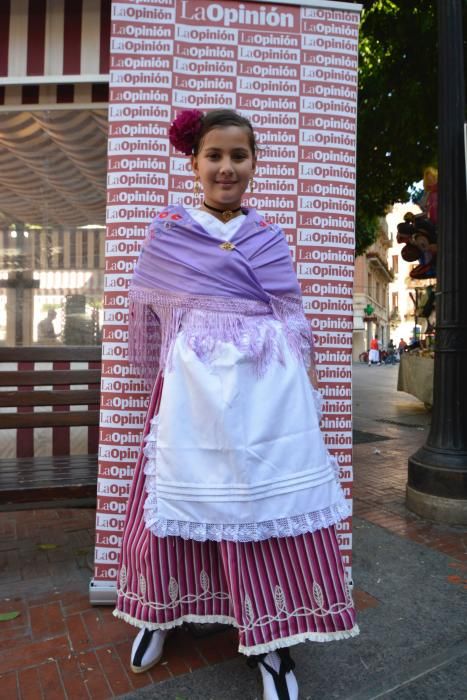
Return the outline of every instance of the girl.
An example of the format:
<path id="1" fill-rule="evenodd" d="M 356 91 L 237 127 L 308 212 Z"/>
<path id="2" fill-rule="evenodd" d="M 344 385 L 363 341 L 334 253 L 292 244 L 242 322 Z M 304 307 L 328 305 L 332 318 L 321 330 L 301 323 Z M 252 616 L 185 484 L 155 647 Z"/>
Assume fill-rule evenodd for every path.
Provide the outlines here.
<path id="1" fill-rule="evenodd" d="M 180 114 L 170 128 L 170 143 L 191 158 L 196 190 L 202 185 L 204 196 L 199 208 L 166 207 L 151 225 L 134 274 L 130 292 L 129 356 L 151 382 L 152 392 L 124 530 L 115 615 L 140 628 L 132 648 L 131 666 L 134 673 L 145 671 L 160 660 L 167 631 L 185 622 L 224 623 L 238 628 L 240 652 L 249 657 L 249 665 L 260 665 L 266 700 L 295 700 L 299 694 L 288 647 L 306 640 L 329 641 L 358 635 L 352 599 L 345 578 L 334 526 L 351 514 L 338 481 L 336 460 L 327 453 L 319 428 L 320 404 L 312 362 L 310 328 L 302 309 L 300 291 L 283 231 L 255 211 L 242 206 L 242 196 L 253 183 L 258 148 L 250 122 L 230 109 L 204 113 L 189 109 Z"/>

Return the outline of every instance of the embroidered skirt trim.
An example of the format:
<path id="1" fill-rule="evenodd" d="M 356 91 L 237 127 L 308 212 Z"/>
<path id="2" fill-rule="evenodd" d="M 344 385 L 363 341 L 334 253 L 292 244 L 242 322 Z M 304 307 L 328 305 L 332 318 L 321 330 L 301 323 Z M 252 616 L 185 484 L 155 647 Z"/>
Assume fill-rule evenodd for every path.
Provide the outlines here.
<path id="1" fill-rule="evenodd" d="M 238 652 L 248 656 L 262 654 L 308 641 L 315 642 L 329 642 L 352 638 L 358 636 L 360 632 L 358 625 L 355 625 L 352 629 L 348 630 L 324 633 L 308 632 L 293 635 L 274 640 L 268 643 L 246 646 L 239 643 Z M 208 624 L 223 624 L 230 625 L 238 629 L 238 625 L 235 619 L 226 616 L 216 615 L 206 616 L 193 614 L 184 616 L 168 623 L 147 623 L 140 620 L 118 610 L 114 610 L 113 614 L 116 618 L 121 620 L 140 629 L 145 628 L 151 630 L 167 630 L 177 628 L 185 623 Z"/>

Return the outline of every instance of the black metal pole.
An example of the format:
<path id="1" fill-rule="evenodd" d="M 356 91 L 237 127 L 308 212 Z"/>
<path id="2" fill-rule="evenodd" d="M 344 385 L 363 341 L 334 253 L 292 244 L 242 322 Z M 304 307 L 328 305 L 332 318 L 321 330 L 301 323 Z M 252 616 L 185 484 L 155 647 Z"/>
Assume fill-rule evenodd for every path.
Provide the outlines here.
<path id="1" fill-rule="evenodd" d="M 438 147 L 439 171 L 439 199 L 436 322 L 433 407 L 431 428 L 425 445 L 408 459 L 407 506 L 424 517 L 446 523 L 467 524 L 467 268 L 467 216 L 466 171 L 464 148 L 465 94 L 464 80 L 462 22 L 462 0 L 437 0 L 439 52 L 439 109 L 438 113 L 439 135 Z"/>

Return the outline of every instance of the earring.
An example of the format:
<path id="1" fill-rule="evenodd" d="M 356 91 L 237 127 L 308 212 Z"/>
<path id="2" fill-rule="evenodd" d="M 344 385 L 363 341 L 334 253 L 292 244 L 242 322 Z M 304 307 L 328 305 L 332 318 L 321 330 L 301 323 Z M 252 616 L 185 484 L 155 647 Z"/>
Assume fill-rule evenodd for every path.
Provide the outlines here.
<path id="1" fill-rule="evenodd" d="M 254 187 L 255 185 L 253 175 L 250 179 L 250 193 L 253 194 L 254 192 Z"/>
<path id="2" fill-rule="evenodd" d="M 194 193 L 195 197 L 198 197 L 200 193 L 199 179 L 200 178 L 196 177 L 194 183 Z"/>

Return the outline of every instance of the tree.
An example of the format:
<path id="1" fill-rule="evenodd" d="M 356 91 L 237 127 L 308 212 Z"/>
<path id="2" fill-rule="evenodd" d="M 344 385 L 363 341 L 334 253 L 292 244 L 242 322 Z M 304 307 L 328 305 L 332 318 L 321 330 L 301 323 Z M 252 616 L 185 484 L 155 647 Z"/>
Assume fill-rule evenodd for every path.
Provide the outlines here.
<path id="1" fill-rule="evenodd" d="M 422 178 L 423 168 L 436 164 L 437 154 L 437 36 L 435 0 L 367 0 L 363 5 L 359 52 L 359 98 L 357 140 L 357 190 L 356 251 L 359 255 L 375 240 L 377 217 L 385 214 L 389 205 L 396 201 L 407 200 L 409 186 Z"/>

